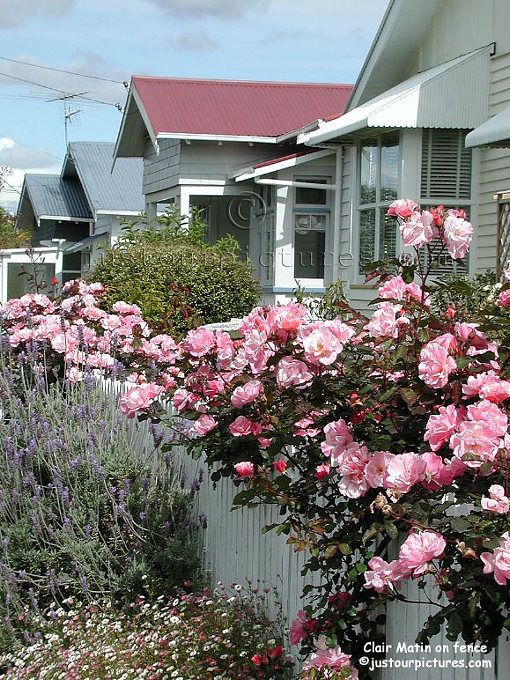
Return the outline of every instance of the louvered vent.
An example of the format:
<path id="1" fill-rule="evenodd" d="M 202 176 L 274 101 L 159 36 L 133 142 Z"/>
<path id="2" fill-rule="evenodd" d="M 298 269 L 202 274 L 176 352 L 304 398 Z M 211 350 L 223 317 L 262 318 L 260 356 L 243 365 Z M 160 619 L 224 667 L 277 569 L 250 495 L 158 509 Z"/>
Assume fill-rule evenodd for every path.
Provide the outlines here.
<path id="1" fill-rule="evenodd" d="M 422 208 L 427 208 L 442 202 L 448 207 L 460 208 L 465 207 L 469 214 L 469 207 L 463 203 L 471 199 L 472 150 L 465 148 L 464 140 L 468 131 L 464 130 L 442 129 L 423 129 L 422 134 L 421 195 L 421 202 Z M 468 270 L 468 258 L 461 260 L 455 261 L 446 253 L 442 253 L 439 265 L 433 272 L 437 275 L 451 273 L 466 274 Z M 425 265 L 425 253 L 423 248 L 420 254 L 420 258 Z"/>
<path id="2" fill-rule="evenodd" d="M 471 150 L 464 147 L 465 130 L 423 129 L 422 142 L 421 195 L 423 199 L 446 199 L 469 200 L 471 196 L 471 173 L 472 169 Z"/>

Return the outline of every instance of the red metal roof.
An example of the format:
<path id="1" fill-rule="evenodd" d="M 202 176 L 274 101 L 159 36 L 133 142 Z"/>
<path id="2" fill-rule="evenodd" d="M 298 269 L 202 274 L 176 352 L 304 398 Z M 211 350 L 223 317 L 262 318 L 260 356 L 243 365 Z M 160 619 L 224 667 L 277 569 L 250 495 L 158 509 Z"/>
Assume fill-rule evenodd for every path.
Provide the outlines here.
<path id="1" fill-rule="evenodd" d="M 344 85 L 317 83 L 294 83 L 212 80 L 198 80 L 134 76 L 132 80 L 150 121 L 154 134 L 173 133 L 232 136 L 275 137 L 300 128 L 319 118 L 334 117 L 342 114 L 352 89 L 352 85 Z"/>

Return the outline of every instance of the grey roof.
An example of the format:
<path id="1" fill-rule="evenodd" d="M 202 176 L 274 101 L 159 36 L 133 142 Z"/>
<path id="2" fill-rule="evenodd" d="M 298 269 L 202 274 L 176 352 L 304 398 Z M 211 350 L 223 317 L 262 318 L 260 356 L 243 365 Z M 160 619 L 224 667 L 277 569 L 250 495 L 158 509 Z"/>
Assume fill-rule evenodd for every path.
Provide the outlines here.
<path id="1" fill-rule="evenodd" d="M 142 191 L 143 169 L 143 158 L 125 158 L 117 159 L 112 173 L 114 143 L 98 142 L 70 142 L 62 173 L 63 177 L 71 176 L 75 171 L 82 184 L 90 206 L 93 210 L 141 212 L 145 207 Z"/>
<path id="2" fill-rule="evenodd" d="M 36 219 L 42 216 L 63 217 L 82 219 L 90 218 L 90 213 L 85 195 L 79 182 L 75 179 L 65 179 L 57 175 L 43 174 L 25 174 L 25 185 Z"/>

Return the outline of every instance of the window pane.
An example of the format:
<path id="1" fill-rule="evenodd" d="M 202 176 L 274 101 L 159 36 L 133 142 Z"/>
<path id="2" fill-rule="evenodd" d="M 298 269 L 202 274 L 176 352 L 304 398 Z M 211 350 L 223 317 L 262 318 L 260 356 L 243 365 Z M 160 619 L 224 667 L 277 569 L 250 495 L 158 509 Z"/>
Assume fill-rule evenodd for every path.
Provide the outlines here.
<path id="1" fill-rule="evenodd" d="M 360 211 L 360 271 L 363 271 L 363 267 L 375 261 L 375 222 L 376 216 L 375 209 Z"/>
<path id="2" fill-rule="evenodd" d="M 376 199 L 377 152 L 377 140 L 364 141 L 361 150 L 361 165 L 360 170 L 361 174 L 360 191 L 360 204 L 375 203 Z"/>
<path id="3" fill-rule="evenodd" d="M 78 251 L 74 253 L 64 253 L 63 258 L 62 270 L 66 271 L 81 271 L 81 251 Z"/>
<path id="4" fill-rule="evenodd" d="M 382 208 L 380 211 L 380 228 L 379 251 L 379 259 L 385 259 L 395 257 L 396 253 L 397 229 L 397 221 L 393 218 L 386 216 L 386 208 Z"/>
<path id="5" fill-rule="evenodd" d="M 39 292 L 48 294 L 52 289 L 51 280 L 55 273 L 55 265 L 50 263 L 40 263 L 35 266 L 35 273 L 34 266 L 29 263 L 25 264 L 17 263 L 8 263 L 8 272 L 7 295 L 8 299 L 17 298 L 27 293 L 35 293 L 35 288 L 33 276 L 36 276 Z"/>
<path id="6" fill-rule="evenodd" d="M 294 262 L 294 276 L 297 278 L 317 278 L 322 279 L 324 275 L 325 231 L 310 231 L 306 233 L 295 232 L 295 246 L 294 251 L 295 255 Z"/>
<path id="7" fill-rule="evenodd" d="M 295 200 L 296 204 L 315 205 L 326 205 L 327 201 L 327 191 L 324 189 L 320 189 L 296 187 Z M 322 184 L 326 184 L 326 179 L 298 178 L 297 181 L 302 182 Z"/>
<path id="8" fill-rule="evenodd" d="M 398 133 L 392 133 L 382 137 L 381 156 L 381 177 L 380 202 L 390 202 L 397 199 L 399 186 L 399 142 Z"/>
<path id="9" fill-rule="evenodd" d="M 311 218 L 311 214 L 295 214 L 295 229 L 296 233 L 303 234 L 307 234 L 310 230 Z"/>

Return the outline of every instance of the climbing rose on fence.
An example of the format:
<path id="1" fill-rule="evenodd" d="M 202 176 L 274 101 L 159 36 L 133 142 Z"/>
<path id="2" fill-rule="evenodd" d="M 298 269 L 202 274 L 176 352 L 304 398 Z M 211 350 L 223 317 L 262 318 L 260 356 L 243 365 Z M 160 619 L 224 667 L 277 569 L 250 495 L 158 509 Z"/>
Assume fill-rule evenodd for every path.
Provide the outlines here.
<path id="1" fill-rule="evenodd" d="M 166 336 L 154 337 L 136 310 L 119 305 L 114 315 L 100 307 L 101 290 L 79 282 L 66 284 L 63 302 L 28 296 L 7 304 L 5 328 L 14 351 L 34 351 L 34 343 L 49 343 L 49 355 L 66 370 L 105 370 L 116 375 L 126 374 L 134 384 L 124 397 L 125 411 L 159 419 L 165 417 L 157 401 L 167 396 L 184 420 L 192 452 L 203 453 L 215 468 L 211 478 L 232 477 L 241 487 L 234 504 L 276 503 L 283 513 L 278 527 L 296 551 L 309 551 L 304 572 L 320 571 L 322 585 L 310 591 L 314 598 L 300 616 L 302 651 L 313 655 L 303 672 L 328 674 L 333 659 L 360 658 L 365 640 L 377 641 L 383 603 L 397 596 L 405 599 L 406 581 L 416 581 L 438 605 L 417 638 L 423 644 L 445 624 L 449 639 L 480 640 L 492 647 L 506 625 L 510 596 L 504 586 L 510 577 L 506 503 L 509 489 L 508 446 L 510 316 L 501 301 L 499 315 L 459 324 L 453 307 L 434 315 L 430 307 L 432 264 L 447 250 L 454 258 L 465 252 L 472 235 L 464 214 L 439 207 L 425 212 L 412 202 L 397 201 L 388 212 L 400 221 L 402 234 L 413 232 L 417 223 L 424 236 L 415 246 L 415 258 L 403 260 L 389 275 L 379 265 L 380 291 L 371 320 L 345 307 L 337 320 L 310 319 L 305 306 L 298 304 L 253 309 L 234 334 L 206 329 L 192 330 L 179 346 Z M 500 301 L 510 286 L 508 281 L 501 290 Z M 388 550 L 399 557 L 389 561 Z"/>

